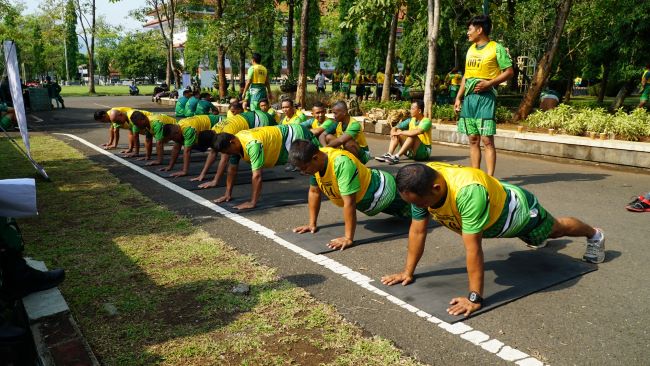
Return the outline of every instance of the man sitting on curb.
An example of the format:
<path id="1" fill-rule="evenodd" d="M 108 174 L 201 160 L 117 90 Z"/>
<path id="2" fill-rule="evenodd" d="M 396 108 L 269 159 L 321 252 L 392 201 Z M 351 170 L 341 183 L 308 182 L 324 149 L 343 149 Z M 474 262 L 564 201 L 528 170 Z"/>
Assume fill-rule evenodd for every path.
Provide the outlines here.
<path id="1" fill-rule="evenodd" d="M 134 111 L 131 117 L 131 121 L 138 130 L 138 133 L 145 133 L 145 157 L 137 159 L 147 161 L 151 159 L 153 137 L 156 138 L 157 160 L 145 164 L 149 166 L 162 164 L 164 152 L 163 143 L 163 129 L 164 125 L 177 123 L 175 118 L 164 114 L 156 114 L 148 116 L 139 111 Z M 139 155 L 139 143 L 135 147 L 135 156 Z"/>
<path id="2" fill-rule="evenodd" d="M 200 93 L 200 99 L 197 104 L 196 108 L 195 115 L 219 114 L 219 110 L 212 102 L 212 98 L 210 93 Z"/>
<path id="3" fill-rule="evenodd" d="M 185 116 L 185 108 L 187 103 L 189 99 L 192 95 L 192 91 L 190 89 L 186 89 L 182 91 L 182 96 L 180 96 L 176 102 L 175 109 L 175 116 L 178 117 L 184 118 Z"/>
<path id="4" fill-rule="evenodd" d="M 275 125 L 275 122 L 270 115 L 259 110 L 252 111 L 240 113 L 216 124 L 211 130 L 214 134 L 221 133 L 228 133 L 234 135 L 241 131 L 259 127 Z M 199 185 L 199 188 L 209 188 L 216 187 L 226 169 L 229 158 L 229 154 L 222 154 L 217 170 L 216 174 L 211 181 Z M 212 148 L 205 162 L 204 167 L 199 176 L 191 179 L 191 181 L 202 181 L 207 173 L 210 167 L 217 158 L 217 152 Z"/>
<path id="5" fill-rule="evenodd" d="M 387 153 L 375 159 L 381 162 L 387 162 L 390 164 L 396 164 L 400 162 L 399 157 L 405 154 L 416 161 L 424 161 L 428 160 L 431 152 L 431 131 L 432 123 L 430 119 L 424 117 L 424 102 L 421 100 L 416 100 L 411 105 L 410 111 L 411 117 L 403 121 L 396 126 L 391 128 L 389 148 Z M 395 150 L 400 147 L 399 151 L 395 155 Z"/>
<path id="6" fill-rule="evenodd" d="M 221 120 L 221 116 L 213 115 L 202 115 L 182 119 L 176 124 L 167 124 L 163 126 L 163 145 L 171 140 L 176 142 L 172 150 L 169 164 L 165 167 L 160 169 L 160 171 L 170 171 L 174 166 L 178 157 L 181 147 L 184 146 L 183 157 L 183 167 L 181 171 L 171 174 L 170 177 L 179 177 L 187 175 L 189 168 L 191 154 L 191 150 L 195 147 L 202 151 L 208 150 L 210 144 L 208 140 L 201 139 L 200 136 L 203 132 L 209 132 L 211 128 Z M 207 133 L 205 138 L 211 137 L 211 134 Z"/>
<path id="7" fill-rule="evenodd" d="M 250 209 L 256 206 L 261 194 L 262 186 L 262 168 L 269 168 L 287 163 L 288 157 L 288 150 L 293 142 L 297 140 L 309 140 L 316 145 L 318 144 L 310 131 L 298 124 L 263 127 L 241 131 L 234 135 L 227 133 L 217 134 L 212 145 L 213 150 L 223 154 L 230 154 L 225 194 L 214 201 L 217 203 L 231 201 L 231 197 L 240 158 L 250 163 L 252 171 L 252 192 L 250 201 L 234 207 L 238 209 Z"/>
<path id="8" fill-rule="evenodd" d="M 327 134 L 335 134 L 338 123 L 331 119 L 326 116 L 326 110 L 324 105 L 320 102 L 315 102 L 312 108 L 312 115 L 313 117 L 304 122 L 301 123 L 301 125 L 309 129 L 316 138 L 320 138 L 320 137 L 324 132 Z"/>
<path id="9" fill-rule="evenodd" d="M 281 107 L 285 115 L 281 123 L 282 125 L 291 124 L 299 124 L 307 120 L 307 116 L 305 116 L 303 112 L 299 110 L 296 110 L 293 100 L 289 99 L 284 99 L 281 103 Z"/>
<path id="10" fill-rule="evenodd" d="M 442 163 L 409 164 L 399 170 L 396 179 L 398 190 L 403 199 L 413 205 L 406 264 L 403 272 L 382 277 L 381 282 L 386 285 L 402 284 L 407 285 L 412 282 L 415 268 L 423 253 L 426 238 L 429 215 L 436 221 L 461 235 L 465 247 L 469 289 L 469 296 L 452 298 L 448 310 L 449 314 L 467 316 L 482 307 L 484 265 L 481 239 L 501 237 L 510 238 L 517 237 L 533 248 L 545 247 L 547 240 L 566 236 L 587 238 L 587 245 L 583 260 L 593 263 L 602 263 L 605 257 L 605 237 L 603 231 L 588 225 L 573 217 L 555 218 L 543 208 L 533 194 L 517 186 L 501 182 L 478 169 Z"/>
<path id="11" fill-rule="evenodd" d="M 271 116 L 274 120 L 276 125 L 281 123 L 280 115 L 276 112 L 276 110 L 272 108 L 267 98 L 264 98 L 259 101 L 259 106 L 262 111 L 265 112 Z"/>
<path id="12" fill-rule="evenodd" d="M 300 140 L 293 143 L 289 152 L 289 161 L 304 174 L 312 175 L 308 197 L 309 213 L 309 224 L 295 228 L 293 231 L 299 233 L 315 233 L 318 229 L 317 222 L 321 201 L 321 192 L 326 195 L 331 202 L 338 206 L 343 208 L 343 215 L 345 226 L 345 236 L 330 240 L 328 247 L 341 250 L 353 245 L 357 220 L 356 209 L 371 217 L 381 212 L 400 217 L 411 217 L 411 205 L 405 202 L 397 193 L 395 178 L 389 173 L 375 169 L 369 169 L 348 151 L 328 147 L 319 149 L 309 141 Z"/>
<path id="13" fill-rule="evenodd" d="M 365 165 L 370 159 L 370 152 L 363 131 L 363 127 L 361 123 L 349 115 L 346 103 L 342 101 L 337 101 L 332 108 L 337 123 L 335 131 L 321 134 L 319 139 L 322 146 L 342 148 L 350 152 L 354 155 Z"/>

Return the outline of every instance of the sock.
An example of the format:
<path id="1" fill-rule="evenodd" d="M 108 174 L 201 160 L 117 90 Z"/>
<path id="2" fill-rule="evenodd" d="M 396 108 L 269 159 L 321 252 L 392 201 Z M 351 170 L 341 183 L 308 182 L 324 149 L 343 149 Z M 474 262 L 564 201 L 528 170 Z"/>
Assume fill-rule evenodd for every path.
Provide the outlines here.
<path id="1" fill-rule="evenodd" d="M 595 240 L 593 241 L 601 240 L 602 238 L 602 234 L 600 230 L 596 230 L 596 234 L 595 234 L 588 240 Z"/>

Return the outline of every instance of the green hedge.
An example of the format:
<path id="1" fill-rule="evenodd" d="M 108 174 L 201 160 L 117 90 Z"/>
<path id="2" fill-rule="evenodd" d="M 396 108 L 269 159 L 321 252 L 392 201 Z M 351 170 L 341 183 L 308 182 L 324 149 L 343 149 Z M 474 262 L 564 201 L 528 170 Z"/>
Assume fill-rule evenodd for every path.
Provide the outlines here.
<path id="1" fill-rule="evenodd" d="M 650 114 L 646 113 L 643 109 L 636 109 L 628 114 L 621 109 L 613 114 L 608 113 L 605 109 L 601 108 L 589 109 L 579 109 L 563 104 L 556 108 L 546 112 L 538 111 L 530 115 L 525 122 L 528 126 L 538 128 L 551 128 L 559 130 L 563 129 L 567 134 L 579 136 L 583 135 L 588 132 L 605 133 L 612 133 L 621 139 L 633 141 L 637 141 L 644 137 L 650 136 Z"/>

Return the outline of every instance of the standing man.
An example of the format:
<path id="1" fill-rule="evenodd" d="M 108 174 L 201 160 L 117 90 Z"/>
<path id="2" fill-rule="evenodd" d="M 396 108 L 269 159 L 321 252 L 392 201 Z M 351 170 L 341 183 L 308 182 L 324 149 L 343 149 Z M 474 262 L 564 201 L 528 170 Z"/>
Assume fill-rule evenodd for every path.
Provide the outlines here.
<path id="1" fill-rule="evenodd" d="M 51 99 L 55 99 L 57 103 L 57 105 L 60 104 L 62 109 L 65 109 L 64 101 L 62 97 L 60 95 L 61 90 L 61 86 L 55 81 L 52 81 L 50 75 L 46 76 L 46 82 L 45 86 L 48 92 L 48 95 L 51 102 Z"/>
<path id="2" fill-rule="evenodd" d="M 248 69 L 247 80 L 242 94 L 246 99 L 248 108 L 252 111 L 259 110 L 259 101 L 265 98 L 271 100 L 272 97 L 267 68 L 260 64 L 261 62 L 261 55 L 258 53 L 253 53 L 252 60 L 253 65 Z"/>
<path id="3" fill-rule="evenodd" d="M 335 115 L 336 127 L 335 131 L 326 131 L 326 133 L 321 134 L 319 139 L 322 146 L 342 148 L 350 152 L 354 155 L 365 165 L 371 158 L 368 145 L 365 138 L 362 124 L 358 121 L 349 115 L 346 103 L 342 101 L 338 101 L 333 106 L 332 111 Z"/>
<path id="4" fill-rule="evenodd" d="M 342 77 L 341 88 L 341 92 L 345 94 L 348 99 L 350 98 L 350 94 L 352 77 L 352 76 L 349 70 Z"/>
<path id="5" fill-rule="evenodd" d="M 316 84 L 317 92 L 318 93 L 325 93 L 326 83 L 326 79 L 322 72 L 323 71 L 319 69 L 318 73 L 317 74 L 314 79 L 314 83 Z"/>
<path id="6" fill-rule="evenodd" d="M 183 89 L 182 94 L 178 99 L 175 106 L 175 116 L 178 117 L 184 118 L 185 116 L 185 107 L 189 99 L 192 95 L 192 91 L 189 89 Z"/>
<path id="7" fill-rule="evenodd" d="M 419 161 L 425 161 L 429 159 L 431 151 L 431 133 L 432 123 L 429 118 L 425 118 L 423 112 L 425 103 L 421 100 L 416 100 L 411 105 L 410 109 L 411 117 L 403 121 L 391 129 L 389 148 L 387 153 L 380 157 L 374 158 L 381 162 L 387 162 L 390 164 L 396 164 L 400 162 L 399 157 L 405 154 L 414 160 Z M 399 150 L 396 155 L 394 153 L 399 146 Z"/>
<path id="8" fill-rule="evenodd" d="M 641 91 L 640 102 L 637 108 L 644 108 L 647 102 L 650 97 L 650 63 L 647 63 L 642 75 L 641 84 Z"/>
<path id="9" fill-rule="evenodd" d="M 339 69 L 335 69 L 332 75 L 332 92 L 335 93 L 340 92 L 341 74 L 338 70 Z"/>
<path id="10" fill-rule="evenodd" d="M 356 75 L 355 80 L 356 87 L 355 92 L 355 94 L 359 103 L 362 101 L 365 95 L 365 81 L 366 83 L 365 75 L 365 71 L 364 69 L 360 69 L 358 74 Z"/>
<path id="11" fill-rule="evenodd" d="M 603 231 L 572 217 L 555 218 L 543 208 L 533 194 L 519 187 L 502 182 L 478 169 L 442 163 L 409 164 L 399 170 L 396 179 L 398 191 L 405 201 L 412 204 L 412 222 L 409 233 L 407 259 L 403 272 L 382 277 L 381 282 L 386 285 L 402 284 L 407 285 L 412 282 L 415 269 L 422 255 L 426 239 L 429 216 L 444 226 L 461 235 L 466 254 L 466 263 L 469 280 L 469 296 L 452 298 L 447 312 L 452 315 L 468 315 L 481 308 L 484 294 L 484 264 L 482 246 L 482 238 L 519 238 L 532 248 L 545 247 L 547 239 L 563 237 L 586 237 L 587 245 L 583 260 L 593 263 L 603 263 L 605 256 L 605 237 Z"/>
<path id="12" fill-rule="evenodd" d="M 450 100 L 454 101 L 458 94 L 462 80 L 463 76 L 460 72 L 456 66 L 447 74 L 445 81 L 445 85 L 446 83 L 449 87 L 449 94 Z"/>
<path id="13" fill-rule="evenodd" d="M 380 100 L 383 90 L 383 84 L 385 80 L 385 75 L 381 70 L 377 70 L 376 75 L 376 91 L 375 100 Z"/>
<path id="14" fill-rule="evenodd" d="M 473 43 L 467 52 L 465 70 L 459 91 L 454 104 L 455 111 L 460 113 L 458 124 L 458 132 L 469 136 L 470 156 L 472 167 L 480 169 L 481 157 L 481 140 L 485 147 L 487 174 L 493 177 L 496 164 L 496 150 L 494 144 L 494 136 L 496 132 L 496 120 L 495 116 L 496 104 L 496 91 L 495 87 L 511 78 L 513 74 L 512 61 L 507 51 L 501 44 L 490 40 L 489 35 L 491 31 L 492 23 L 486 14 L 472 17 L 468 23 L 467 39 Z"/>
<path id="15" fill-rule="evenodd" d="M 345 225 L 344 236 L 333 239 L 327 244 L 329 248 L 342 250 L 353 245 L 357 219 L 357 209 L 368 216 L 374 216 L 381 212 L 400 217 L 410 217 L 411 211 L 410 205 L 403 200 L 397 192 L 395 180 L 391 174 L 380 170 L 367 168 L 352 154 L 342 149 L 326 148 L 320 149 L 308 141 L 300 140 L 293 143 L 289 152 L 289 161 L 305 174 L 311 175 L 308 197 L 309 215 L 309 224 L 295 228 L 293 231 L 299 233 L 314 233 L 318 230 L 317 221 L 320 208 L 322 193 L 332 202 L 343 209 L 343 217 Z"/>

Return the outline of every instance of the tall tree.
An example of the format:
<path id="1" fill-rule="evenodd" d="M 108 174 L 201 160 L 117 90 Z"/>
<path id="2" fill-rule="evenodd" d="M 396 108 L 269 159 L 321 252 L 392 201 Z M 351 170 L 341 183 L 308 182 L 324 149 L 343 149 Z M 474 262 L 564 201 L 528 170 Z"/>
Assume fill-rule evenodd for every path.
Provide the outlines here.
<path id="1" fill-rule="evenodd" d="M 345 26 L 339 26 L 340 32 L 340 36 L 337 43 L 334 48 L 335 50 L 334 55 L 336 59 L 336 67 L 341 71 L 353 71 L 356 61 L 356 49 L 357 41 L 355 28 L 355 24 L 346 22 L 348 12 L 354 3 L 354 0 L 340 0 L 338 9 L 339 15 L 339 24 L 345 24 Z"/>
<path id="2" fill-rule="evenodd" d="M 177 0 L 147 0 L 146 3 L 154 13 L 159 26 L 160 32 L 163 38 L 167 51 L 166 50 L 167 57 L 166 80 L 167 84 L 171 86 L 172 76 L 177 89 L 180 85 L 180 81 L 176 72 L 174 61 L 174 44 L 173 44 L 176 22 L 178 8 L 178 4 Z"/>
<path id="3" fill-rule="evenodd" d="M 76 61 L 79 53 L 79 43 L 76 30 L 77 22 L 77 15 L 75 9 L 74 0 L 67 0 L 65 7 L 65 20 L 64 18 L 65 26 L 64 43 L 66 56 L 65 60 L 66 80 L 70 81 L 70 75 L 76 75 L 77 69 L 77 65 Z"/>
<path id="4" fill-rule="evenodd" d="M 390 87 L 393 77 L 393 63 L 395 55 L 396 35 L 397 31 L 398 13 L 400 11 L 396 11 L 393 16 L 391 21 L 389 37 L 388 50 L 386 58 L 385 69 L 385 75 L 383 87 L 382 92 L 381 101 L 385 102 L 390 100 Z"/>
<path id="5" fill-rule="evenodd" d="M 43 38 L 40 25 L 37 21 L 32 24 L 32 37 L 33 42 L 32 44 L 31 51 L 33 59 L 33 67 L 32 72 L 40 78 L 42 78 L 45 72 L 44 62 L 43 52 L 44 54 Z"/>
<path id="6" fill-rule="evenodd" d="M 287 0 L 288 9 L 287 30 L 286 56 L 287 62 L 287 73 L 289 76 L 293 76 L 293 37 L 294 15 L 295 4 L 294 0 Z"/>
<path id="7" fill-rule="evenodd" d="M 307 78 L 307 72 L 308 42 L 309 14 L 310 0 L 303 0 L 302 3 L 300 27 L 300 55 L 299 74 L 298 79 L 296 99 L 302 108 L 305 108 L 305 102 Z"/>
<path id="8" fill-rule="evenodd" d="M 572 0 L 562 0 L 558 8 L 554 27 L 547 43 L 546 51 L 538 63 L 532 82 L 525 95 L 517 111 L 514 116 L 515 121 L 523 120 L 529 115 L 535 103 L 539 98 L 541 91 L 548 79 L 553 62 L 567 18 L 571 8 Z"/>
<path id="9" fill-rule="evenodd" d="M 86 47 L 88 64 L 87 66 L 88 74 L 88 88 L 90 94 L 95 94 L 94 67 L 95 38 L 96 32 L 96 11 L 95 0 L 74 0 L 77 14 L 82 30 L 81 37 Z"/>
<path id="10" fill-rule="evenodd" d="M 307 42 L 308 48 L 306 70 L 307 75 L 315 75 L 320 68 L 320 54 L 321 16 L 319 4 L 319 0 L 309 0 L 310 6 L 309 4 L 308 21 L 309 25 L 307 31 Z M 301 56 L 301 51 L 300 42 L 302 42 L 302 38 L 298 38 L 298 47 L 295 48 L 294 57 L 294 70 L 299 68 Z M 298 24 L 297 31 L 301 34 L 302 31 L 301 18 L 297 18 Z M 300 17 L 302 14 L 302 5 L 298 7 L 301 11 Z"/>
<path id="11" fill-rule="evenodd" d="M 359 52 L 358 56 L 360 67 L 374 74 L 377 70 L 383 70 L 388 50 L 388 39 L 389 35 L 384 24 L 390 23 L 390 14 L 387 14 L 383 22 L 367 22 L 358 26 L 359 44 Z"/>
<path id="12" fill-rule="evenodd" d="M 427 39 L 428 43 L 428 59 L 424 95 L 425 109 L 424 113 L 426 117 L 431 117 L 433 100 L 434 80 L 436 66 L 437 46 L 439 30 L 440 12 L 440 0 L 428 0 L 428 35 Z"/>

